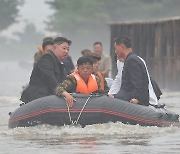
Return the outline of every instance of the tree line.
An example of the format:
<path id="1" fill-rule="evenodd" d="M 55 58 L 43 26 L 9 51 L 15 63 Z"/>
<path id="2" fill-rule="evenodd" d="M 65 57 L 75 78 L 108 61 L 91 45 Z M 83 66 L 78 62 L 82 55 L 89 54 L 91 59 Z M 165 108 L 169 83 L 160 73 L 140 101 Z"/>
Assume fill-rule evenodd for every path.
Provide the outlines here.
<path id="1" fill-rule="evenodd" d="M 180 4 L 180 0 L 46 0 L 46 4 L 50 6 L 50 8 L 55 12 L 50 16 L 46 20 L 47 27 L 47 31 L 53 31 L 57 33 L 57 34 L 61 34 L 72 39 L 75 44 L 78 44 L 78 42 L 82 42 L 82 45 L 87 46 L 95 41 L 99 40 L 108 43 L 110 37 L 108 24 L 113 23 L 129 21 L 140 21 L 157 20 L 163 18 L 167 18 L 180 15 L 180 10 L 179 8 Z M 4 30 L 9 26 L 18 21 L 19 13 L 19 7 L 22 6 L 26 2 L 23 0 L 0 0 L 0 31 Z M 32 24 L 26 26 L 24 34 L 20 33 L 14 33 L 24 42 L 28 42 L 27 36 L 32 39 L 32 42 L 39 40 L 44 36 L 38 33 L 35 29 Z M 3 42 L 3 38 L 0 38 L 0 42 Z M 78 50 L 81 48 L 79 46 Z"/>

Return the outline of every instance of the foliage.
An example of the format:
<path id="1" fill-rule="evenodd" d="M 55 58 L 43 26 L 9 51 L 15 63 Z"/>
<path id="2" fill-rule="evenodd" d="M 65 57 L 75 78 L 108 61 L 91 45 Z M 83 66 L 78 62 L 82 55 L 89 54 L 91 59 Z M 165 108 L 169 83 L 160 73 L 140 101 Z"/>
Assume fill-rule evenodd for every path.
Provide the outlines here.
<path id="1" fill-rule="evenodd" d="M 14 59 L 18 60 L 22 59 L 21 60 L 25 59 L 26 60 L 32 60 L 33 58 L 34 53 L 38 50 L 38 45 L 42 43 L 42 38 L 45 36 L 42 34 L 37 32 L 35 27 L 34 24 L 29 23 L 25 28 L 24 33 L 16 32 L 13 34 L 19 37 L 19 41 L 16 40 L 8 42 L 2 37 L 1 36 L 0 41 L 2 40 L 3 43 L 0 43 L 0 47 L 1 49 L 0 53 L 1 55 L 0 60 L 10 60 Z"/>
<path id="2" fill-rule="evenodd" d="M 113 22 L 120 22 L 130 20 L 142 20 L 157 19 L 165 17 L 169 17 L 179 15 L 180 11 L 179 7 L 180 5 L 180 0 L 110 0 L 57 0 L 47 2 L 51 7 L 55 11 L 53 16 L 52 16 L 48 25 L 50 30 L 54 30 L 57 32 L 61 32 L 66 35 L 77 35 L 81 34 L 88 35 L 93 33 L 97 34 L 97 31 L 101 31 L 108 23 Z"/>
<path id="3" fill-rule="evenodd" d="M 45 36 L 42 34 L 37 32 L 34 24 L 30 23 L 28 24 L 27 24 L 23 33 L 19 32 L 15 32 L 14 34 L 18 36 L 20 40 L 23 44 L 32 44 L 30 45 L 34 44 L 34 45 L 38 43 L 38 42 L 40 43 L 42 42 L 42 38 Z"/>
<path id="4" fill-rule="evenodd" d="M 0 31 L 4 29 L 5 29 L 12 24 L 12 23 L 17 22 L 18 13 L 19 11 L 17 7 L 18 7 L 18 6 L 23 4 L 23 0 L 0 0 Z"/>

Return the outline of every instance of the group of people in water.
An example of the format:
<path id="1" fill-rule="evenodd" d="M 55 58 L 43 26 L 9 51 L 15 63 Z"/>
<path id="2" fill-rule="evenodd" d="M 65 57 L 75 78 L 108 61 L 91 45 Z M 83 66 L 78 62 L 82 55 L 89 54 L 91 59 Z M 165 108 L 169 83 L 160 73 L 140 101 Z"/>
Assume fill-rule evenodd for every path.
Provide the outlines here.
<path id="1" fill-rule="evenodd" d="M 133 52 L 131 46 L 131 40 L 124 36 L 115 39 L 114 44 L 115 52 L 117 56 L 117 64 L 118 72 L 113 82 L 111 87 L 108 87 L 105 77 L 108 77 L 111 70 L 111 61 L 110 57 L 106 55 L 103 51 L 103 47 L 101 42 L 95 42 L 93 46 L 94 51 L 92 53 L 90 50 L 86 49 L 81 52 L 82 56 L 77 60 L 77 68 L 74 67 L 71 57 L 69 54 L 69 49 L 72 42 L 66 38 L 62 37 L 58 37 L 54 39 L 50 37 L 43 38 L 42 46 L 39 47 L 39 51 L 35 54 L 35 61 L 30 80 L 28 87 L 24 90 L 21 96 L 20 100 L 26 103 L 39 98 L 46 96 L 52 95 L 63 96 L 68 106 L 72 107 L 76 100 L 73 97 L 70 93 L 81 93 L 83 94 L 100 93 L 108 96 L 114 98 L 122 99 L 134 104 L 144 105 L 147 106 L 151 104 L 154 105 L 158 105 L 158 100 L 162 94 L 161 91 L 155 82 L 150 76 L 144 60 Z"/>

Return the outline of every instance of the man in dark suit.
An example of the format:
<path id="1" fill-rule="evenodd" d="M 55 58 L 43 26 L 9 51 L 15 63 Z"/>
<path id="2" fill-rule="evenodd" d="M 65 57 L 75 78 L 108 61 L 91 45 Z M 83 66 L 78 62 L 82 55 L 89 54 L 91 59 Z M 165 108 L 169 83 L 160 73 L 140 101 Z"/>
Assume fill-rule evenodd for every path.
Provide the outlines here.
<path id="1" fill-rule="evenodd" d="M 54 41 L 53 46 L 53 50 L 49 52 L 42 56 L 38 62 L 34 67 L 31 75 L 29 85 L 23 92 L 21 96 L 20 100 L 26 103 L 27 103 L 35 99 L 54 94 L 54 89 L 55 91 L 56 86 L 64 80 L 66 76 L 66 71 L 64 65 L 62 61 L 68 56 L 69 50 L 69 46 L 71 45 L 71 41 L 63 37 L 57 37 Z"/>
<path id="2" fill-rule="evenodd" d="M 126 37 L 119 37 L 121 38 L 117 38 L 114 42 L 115 51 L 118 57 L 124 59 L 124 65 L 122 73 L 122 83 L 119 92 L 113 97 L 125 100 L 135 104 L 138 104 L 148 106 L 149 104 L 149 90 L 148 86 L 149 84 L 148 77 L 147 73 L 146 68 L 142 60 L 133 52 L 132 53 L 131 43 L 130 39 L 129 39 Z"/>

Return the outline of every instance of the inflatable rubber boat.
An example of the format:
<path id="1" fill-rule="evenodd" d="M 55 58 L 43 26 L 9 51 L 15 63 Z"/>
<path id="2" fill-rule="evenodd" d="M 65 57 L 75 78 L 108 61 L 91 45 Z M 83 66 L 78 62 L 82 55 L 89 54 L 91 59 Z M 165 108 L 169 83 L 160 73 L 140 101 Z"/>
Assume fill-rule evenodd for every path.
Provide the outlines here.
<path id="1" fill-rule="evenodd" d="M 9 128 L 34 126 L 44 124 L 60 126 L 66 125 L 77 124 L 81 125 L 83 127 L 87 125 L 98 124 L 102 123 L 115 122 L 119 121 L 126 124 L 131 124 L 135 125 L 138 124 L 144 126 L 168 126 L 179 123 L 179 115 L 175 113 L 164 108 L 157 108 L 150 106 L 150 107 L 139 105 L 133 104 L 122 100 L 110 98 L 106 96 L 102 95 L 92 95 L 76 94 L 72 94 L 75 98 L 77 102 L 74 102 L 74 106 L 71 108 L 68 107 L 63 97 L 59 97 L 54 95 L 41 98 L 35 100 L 21 106 L 17 109 L 14 112 L 10 113 L 9 123 L 8 124 Z"/>

